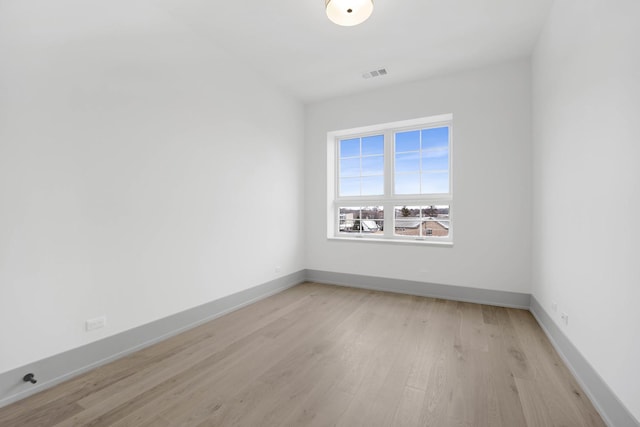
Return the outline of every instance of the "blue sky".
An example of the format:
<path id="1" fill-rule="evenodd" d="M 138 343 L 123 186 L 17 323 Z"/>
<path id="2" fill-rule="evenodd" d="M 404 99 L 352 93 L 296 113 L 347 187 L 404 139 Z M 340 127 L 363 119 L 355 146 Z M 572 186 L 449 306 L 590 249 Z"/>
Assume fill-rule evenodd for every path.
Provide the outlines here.
<path id="1" fill-rule="evenodd" d="M 434 128 L 408 131 L 395 133 L 394 166 L 395 164 L 394 189 L 396 194 L 449 193 L 449 127 Z M 384 135 L 375 135 L 366 137 L 341 140 L 339 145 L 340 159 L 340 196 L 373 195 L 382 195 L 384 191 Z"/>

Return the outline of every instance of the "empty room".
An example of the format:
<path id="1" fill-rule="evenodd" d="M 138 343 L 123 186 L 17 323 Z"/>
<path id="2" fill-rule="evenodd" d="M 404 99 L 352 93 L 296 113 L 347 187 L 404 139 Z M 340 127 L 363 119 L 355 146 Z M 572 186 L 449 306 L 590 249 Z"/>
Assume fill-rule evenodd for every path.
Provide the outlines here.
<path id="1" fill-rule="evenodd" d="M 346 426 L 521 427 L 574 426 L 640 427 L 640 166 L 640 3 L 636 0 L 209 0 L 0 0 L 0 427 Z"/>

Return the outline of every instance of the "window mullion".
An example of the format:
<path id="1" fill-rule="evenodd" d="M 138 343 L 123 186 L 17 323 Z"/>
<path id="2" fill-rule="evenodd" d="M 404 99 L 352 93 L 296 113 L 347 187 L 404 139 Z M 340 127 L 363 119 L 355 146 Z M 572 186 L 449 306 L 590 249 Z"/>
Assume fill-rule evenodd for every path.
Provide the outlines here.
<path id="1" fill-rule="evenodd" d="M 394 212 L 392 199 L 393 199 L 394 162 L 393 155 L 393 130 L 386 130 L 384 133 L 384 151 L 385 155 L 384 168 L 384 183 L 385 187 L 383 204 L 384 206 L 384 233 L 385 237 L 389 238 L 393 237 L 393 218 Z"/>

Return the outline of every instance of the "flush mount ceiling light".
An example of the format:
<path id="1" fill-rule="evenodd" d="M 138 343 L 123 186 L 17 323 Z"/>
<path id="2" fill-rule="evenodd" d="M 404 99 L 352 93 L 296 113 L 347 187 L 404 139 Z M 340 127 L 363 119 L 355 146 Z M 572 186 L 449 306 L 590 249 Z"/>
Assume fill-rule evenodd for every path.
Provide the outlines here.
<path id="1" fill-rule="evenodd" d="M 343 26 L 352 26 L 360 24 L 369 18 L 373 10 L 373 0 L 325 0 L 326 12 L 329 19 L 336 24 Z"/>

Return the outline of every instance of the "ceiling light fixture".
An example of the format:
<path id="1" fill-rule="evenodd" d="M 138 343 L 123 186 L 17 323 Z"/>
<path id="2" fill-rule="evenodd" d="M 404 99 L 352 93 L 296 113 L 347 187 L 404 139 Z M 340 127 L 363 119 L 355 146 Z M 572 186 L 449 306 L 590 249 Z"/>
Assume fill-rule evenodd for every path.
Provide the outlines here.
<path id="1" fill-rule="evenodd" d="M 360 24 L 369 18 L 373 10 L 373 0 L 325 0 L 326 12 L 329 19 L 336 24 L 343 26 L 352 26 Z"/>

